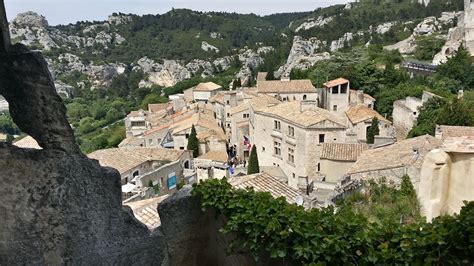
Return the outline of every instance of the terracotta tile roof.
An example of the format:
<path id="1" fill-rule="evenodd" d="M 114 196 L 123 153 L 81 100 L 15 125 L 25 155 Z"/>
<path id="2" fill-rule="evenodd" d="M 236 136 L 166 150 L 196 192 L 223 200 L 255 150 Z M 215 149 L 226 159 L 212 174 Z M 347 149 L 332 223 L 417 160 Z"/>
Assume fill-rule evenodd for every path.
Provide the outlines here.
<path id="1" fill-rule="evenodd" d="M 121 147 L 130 146 L 134 146 L 138 147 L 143 146 L 141 147 L 145 146 L 145 141 L 143 138 L 135 137 L 131 136 L 124 139 L 118 146 Z"/>
<path id="2" fill-rule="evenodd" d="M 149 161 L 170 161 L 170 162 L 178 160 L 186 151 L 160 148 L 132 147 L 125 147 L 123 148 L 116 148 L 100 150 L 91 153 L 87 155 L 88 157 L 99 161 L 100 165 L 117 169 L 122 174 L 136 167 L 137 166 Z"/>
<path id="3" fill-rule="evenodd" d="M 265 107 L 268 107 L 268 105 L 274 105 L 279 104 L 282 102 L 277 99 L 271 96 L 267 95 L 261 95 L 259 96 L 251 99 L 246 102 L 244 102 L 232 108 L 230 108 L 229 113 L 232 114 L 238 113 L 247 110 L 252 106 L 254 110 L 258 110 Z"/>
<path id="4" fill-rule="evenodd" d="M 278 105 L 263 108 L 255 112 L 264 115 L 269 115 L 292 122 L 303 127 L 310 127 L 326 120 L 331 121 L 338 124 L 342 127 L 346 127 L 346 121 L 347 119 L 340 114 L 331 112 L 321 108 L 315 106 L 313 107 L 307 107 L 301 112 L 301 103 L 297 101 L 290 102 L 285 102 Z"/>
<path id="5" fill-rule="evenodd" d="M 401 141 L 389 146 L 367 150 L 362 153 L 354 164 L 347 173 L 350 174 L 375 171 L 390 169 L 409 166 L 413 166 L 420 168 L 425 155 L 431 150 L 439 148 L 443 141 L 429 135 L 425 135 L 414 138 Z"/>
<path id="6" fill-rule="evenodd" d="M 156 228 L 161 225 L 161 221 L 157 210 L 160 203 L 168 197 L 168 195 L 164 195 L 166 196 L 157 197 L 139 201 L 124 203 L 124 205 L 129 206 L 132 210 L 134 215 L 138 220 L 144 224 L 151 230 Z"/>
<path id="7" fill-rule="evenodd" d="M 30 136 L 27 136 L 15 142 L 12 144 L 20 148 L 37 149 L 42 149 L 35 139 Z"/>
<path id="8" fill-rule="evenodd" d="M 362 152 L 368 149 L 368 144 L 361 144 L 355 143 L 357 144 L 341 143 L 324 143 L 322 148 L 321 159 L 325 159 L 341 161 L 351 161 L 355 162 L 359 156 Z"/>
<path id="9" fill-rule="evenodd" d="M 461 153 L 474 153 L 474 136 L 463 136 L 461 137 L 449 137 L 445 139 L 441 147 L 444 151 L 448 152 Z"/>
<path id="10" fill-rule="evenodd" d="M 209 97 L 209 102 L 217 102 L 223 104 L 224 104 L 224 93 L 220 92 L 218 93 L 210 98 Z"/>
<path id="11" fill-rule="evenodd" d="M 440 136 L 444 139 L 451 137 L 473 136 L 474 136 L 474 127 L 460 126 L 450 126 L 442 125 L 437 128 L 437 131 L 442 134 Z"/>
<path id="12" fill-rule="evenodd" d="M 212 82 L 208 82 L 204 83 L 199 83 L 194 89 L 194 91 L 213 91 L 215 90 L 222 89 L 222 86 L 219 85 Z"/>
<path id="13" fill-rule="evenodd" d="M 229 183 L 235 188 L 244 189 L 251 187 L 256 191 L 261 192 L 269 192 L 272 196 L 276 198 L 280 197 L 284 197 L 288 203 L 293 204 L 296 202 L 296 197 L 301 195 L 299 191 L 289 186 L 285 183 L 277 178 L 265 173 L 258 174 L 250 175 L 245 176 L 233 177 L 229 179 Z"/>
<path id="14" fill-rule="evenodd" d="M 222 151 L 211 151 L 198 157 L 198 159 L 209 160 L 220 162 L 224 163 L 228 161 L 228 156 L 226 152 Z"/>
<path id="15" fill-rule="evenodd" d="M 357 90 L 353 89 L 350 90 L 351 96 L 350 94 L 351 98 L 355 98 L 357 95 Z M 374 101 L 376 100 L 376 99 L 369 95 L 370 94 L 363 93 L 364 98 Z"/>
<path id="16" fill-rule="evenodd" d="M 346 112 L 347 117 L 348 117 L 352 124 L 356 124 L 370 119 L 371 120 L 375 117 L 377 117 L 379 121 L 383 121 L 388 123 L 392 123 L 384 117 L 382 116 L 376 111 L 363 105 L 358 105 L 356 106 L 350 107 Z"/>
<path id="17" fill-rule="evenodd" d="M 288 81 L 274 80 L 263 80 L 258 82 L 257 87 L 258 93 L 318 93 L 317 89 L 315 88 L 310 80 L 306 79 L 307 80 L 292 80 Z"/>
<path id="18" fill-rule="evenodd" d="M 161 103 L 157 104 L 148 104 L 148 111 L 154 113 L 163 110 L 167 109 L 173 106 L 169 103 Z"/>
<path id="19" fill-rule="evenodd" d="M 336 86 L 344 84 L 349 82 L 349 80 L 342 78 L 338 78 L 327 82 L 323 84 L 326 88 L 330 88 Z"/>

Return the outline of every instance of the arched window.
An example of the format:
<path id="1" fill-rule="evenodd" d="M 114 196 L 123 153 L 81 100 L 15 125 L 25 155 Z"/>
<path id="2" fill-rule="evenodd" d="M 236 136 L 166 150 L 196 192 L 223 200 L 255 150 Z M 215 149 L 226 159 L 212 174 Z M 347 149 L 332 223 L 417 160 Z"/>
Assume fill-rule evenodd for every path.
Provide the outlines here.
<path id="1" fill-rule="evenodd" d="M 134 171 L 132 176 L 134 177 L 139 176 L 139 170 L 136 170 L 135 173 Z"/>
<path id="2" fill-rule="evenodd" d="M 186 162 L 185 160 L 184 167 L 186 169 L 190 169 L 190 163 L 188 159 Z"/>
<path id="3" fill-rule="evenodd" d="M 306 100 L 307 99 L 307 95 L 303 95 L 303 100 Z"/>

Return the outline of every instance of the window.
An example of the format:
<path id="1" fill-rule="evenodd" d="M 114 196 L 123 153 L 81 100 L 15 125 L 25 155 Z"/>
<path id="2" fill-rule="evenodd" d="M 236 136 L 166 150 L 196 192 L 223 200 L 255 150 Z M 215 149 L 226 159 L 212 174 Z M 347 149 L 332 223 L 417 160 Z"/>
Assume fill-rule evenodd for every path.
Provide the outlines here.
<path id="1" fill-rule="evenodd" d="M 229 118 L 230 117 L 230 113 L 227 113 L 227 117 Z"/>
<path id="2" fill-rule="evenodd" d="M 265 152 L 265 147 L 262 147 L 262 152 Z"/>
<path id="3" fill-rule="evenodd" d="M 325 134 L 319 134 L 319 143 L 324 143 L 325 139 Z"/>
<path id="4" fill-rule="evenodd" d="M 372 109 L 372 104 L 368 104 L 368 108 Z"/>
<path id="5" fill-rule="evenodd" d="M 339 93 L 343 94 L 346 94 L 347 92 L 348 82 L 347 84 L 341 85 L 341 92 Z"/>
<path id="6" fill-rule="evenodd" d="M 230 103 L 230 101 L 226 101 L 226 104 L 229 105 Z"/>
<path id="7" fill-rule="evenodd" d="M 184 150 L 184 147 L 181 147 L 178 149 L 183 150 Z"/>
<path id="8" fill-rule="evenodd" d="M 275 141 L 274 144 L 274 155 L 279 156 L 281 156 L 281 143 Z"/>
<path id="9" fill-rule="evenodd" d="M 131 126 L 134 127 L 144 127 L 146 126 L 145 121 L 133 121 L 132 123 L 131 121 Z"/>
<path id="10" fill-rule="evenodd" d="M 288 136 L 294 137 L 294 127 L 290 126 L 288 126 Z"/>
<path id="11" fill-rule="evenodd" d="M 274 120 L 274 129 L 280 131 L 281 129 L 281 125 L 280 121 Z"/>
<path id="12" fill-rule="evenodd" d="M 321 169 L 320 164 L 319 162 L 317 165 L 317 170 L 319 173 Z"/>
<path id="13" fill-rule="evenodd" d="M 292 174 L 293 179 L 297 178 L 296 177 L 295 173 Z"/>
<path id="14" fill-rule="evenodd" d="M 137 169 L 135 172 L 134 171 L 132 176 L 134 177 L 139 176 L 139 172 Z"/>
<path id="15" fill-rule="evenodd" d="M 227 124 L 227 128 L 230 128 L 231 126 L 231 124 Z"/>
<path id="16" fill-rule="evenodd" d="M 249 114 L 243 114 L 243 118 L 246 119 L 244 118 L 249 118 Z"/>
<path id="17" fill-rule="evenodd" d="M 186 133 L 185 136 L 186 140 L 187 139 L 189 138 L 189 134 Z"/>
<path id="18" fill-rule="evenodd" d="M 332 87 L 332 94 L 338 94 L 338 87 Z"/>
<path id="19" fill-rule="evenodd" d="M 294 149 L 290 148 L 288 148 L 288 160 L 290 163 L 294 163 Z"/>
<path id="20" fill-rule="evenodd" d="M 307 95 L 303 95 L 303 100 L 306 100 L 307 99 Z"/>
<path id="21" fill-rule="evenodd" d="M 150 147 L 153 143 L 153 140 L 152 139 L 148 139 L 148 143 Z"/>
<path id="22" fill-rule="evenodd" d="M 334 105 L 333 107 L 333 111 L 337 111 L 337 105 Z"/>

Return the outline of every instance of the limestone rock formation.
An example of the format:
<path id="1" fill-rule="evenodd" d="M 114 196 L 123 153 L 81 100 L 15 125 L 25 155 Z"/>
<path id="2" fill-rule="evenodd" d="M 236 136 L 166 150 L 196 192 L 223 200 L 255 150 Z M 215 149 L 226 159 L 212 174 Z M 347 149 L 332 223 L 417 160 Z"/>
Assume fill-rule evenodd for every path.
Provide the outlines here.
<path id="1" fill-rule="evenodd" d="M 16 18 L 11 22 L 11 28 L 10 26 L 12 40 L 15 42 L 19 42 L 26 45 L 36 46 L 41 49 L 48 50 L 54 47 L 58 47 L 58 44 L 53 40 L 48 31 L 48 22 L 44 17 L 32 12 L 19 13 Z"/>
<path id="2" fill-rule="evenodd" d="M 207 52 L 211 51 L 217 53 L 219 53 L 219 49 L 216 47 L 204 41 L 202 41 L 201 48 L 203 50 Z"/>
<path id="3" fill-rule="evenodd" d="M 113 14 L 109 16 L 108 17 L 108 23 L 111 25 L 120 25 L 129 23 L 132 21 L 132 17 L 128 15 L 118 14 Z"/>
<path id="4" fill-rule="evenodd" d="M 275 76 L 278 77 L 288 77 L 292 69 L 307 69 L 313 66 L 317 62 L 323 60 L 329 59 L 330 57 L 329 53 L 326 52 L 320 53 L 317 51 L 326 45 L 326 42 L 322 42 L 316 38 L 305 39 L 300 36 L 295 36 L 293 40 L 293 44 L 288 57 L 286 64 L 281 67 L 276 71 Z"/>
<path id="5" fill-rule="evenodd" d="M 191 78 L 191 72 L 185 67 L 176 61 L 174 60 L 163 60 L 163 63 L 158 63 L 153 60 L 146 57 L 144 57 L 137 61 L 137 65 L 132 69 L 137 70 L 142 70 L 148 77 L 149 82 L 161 86 L 168 87 L 173 86 L 177 83 L 183 80 Z"/>
<path id="6" fill-rule="evenodd" d="M 304 22 L 299 26 L 296 28 L 295 32 L 298 32 L 302 30 L 307 30 L 316 27 L 321 27 L 331 22 L 334 18 L 333 16 L 329 17 L 326 17 L 320 16 L 316 18 L 309 19 Z"/>
<path id="7" fill-rule="evenodd" d="M 354 34 L 349 32 L 346 32 L 342 37 L 337 40 L 332 41 L 330 47 L 330 51 L 333 52 L 343 48 L 349 45 L 350 45 L 350 43 L 353 39 L 354 38 Z"/>

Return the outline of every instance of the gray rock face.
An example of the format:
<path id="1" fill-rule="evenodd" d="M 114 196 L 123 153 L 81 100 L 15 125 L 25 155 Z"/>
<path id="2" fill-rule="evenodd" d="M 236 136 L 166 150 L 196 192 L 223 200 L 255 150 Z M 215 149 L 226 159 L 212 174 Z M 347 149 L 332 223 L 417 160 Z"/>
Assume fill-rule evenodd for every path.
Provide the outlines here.
<path id="1" fill-rule="evenodd" d="M 132 21 L 132 17 L 130 16 L 118 14 L 119 15 L 112 15 L 108 16 L 108 23 L 111 25 L 120 25 L 129 23 Z"/>
<path id="2" fill-rule="evenodd" d="M 42 49 L 46 50 L 50 50 L 51 48 L 58 47 L 57 43 L 53 40 L 48 31 L 48 22 L 44 17 L 37 14 L 33 12 L 19 13 L 16 18 L 11 22 L 10 32 L 13 41 L 19 42 L 26 45 L 39 45 Z"/>
<path id="3" fill-rule="evenodd" d="M 307 69 L 313 66 L 317 62 L 323 60 L 329 59 L 330 57 L 329 53 L 318 53 L 318 50 L 326 45 L 325 42 L 322 42 L 316 38 L 311 38 L 307 40 L 299 36 L 295 36 L 293 40 L 293 44 L 288 57 L 286 64 L 278 69 L 275 74 L 276 77 L 288 77 L 292 69 Z"/>
<path id="4" fill-rule="evenodd" d="M 162 64 L 158 63 L 153 60 L 146 57 L 142 57 L 137 63 L 137 65 L 133 70 L 141 70 L 148 75 L 148 80 L 151 84 L 155 84 L 161 86 L 168 87 L 173 86 L 177 83 L 186 79 L 191 78 L 191 72 L 185 67 L 177 62 L 173 60 L 164 60 Z"/>
<path id="5" fill-rule="evenodd" d="M 332 41 L 330 47 L 330 51 L 333 52 L 343 48 L 350 44 L 350 41 L 352 41 L 354 37 L 353 33 L 347 32 L 349 33 L 345 33 L 342 37 L 337 40 Z"/>
<path id="6" fill-rule="evenodd" d="M 204 41 L 203 42 L 202 40 L 201 49 L 207 52 L 211 51 L 212 52 L 219 53 L 220 50 L 216 47 Z"/>
<path id="7" fill-rule="evenodd" d="M 331 22 L 334 18 L 335 17 L 327 17 L 319 16 L 319 17 L 308 20 L 302 23 L 295 31 L 298 32 L 302 30 L 306 30 L 317 27 L 321 27 Z"/>
<path id="8" fill-rule="evenodd" d="M 418 24 L 414 30 L 413 34 L 416 36 L 426 35 L 430 35 L 439 30 L 439 23 L 436 17 L 426 17 L 422 22 Z"/>
<path id="9" fill-rule="evenodd" d="M 11 22 L 12 26 L 19 27 L 31 27 L 42 28 L 46 28 L 49 26 L 47 21 L 45 17 L 33 12 L 29 11 L 24 13 L 19 13 L 16 18 Z"/>

